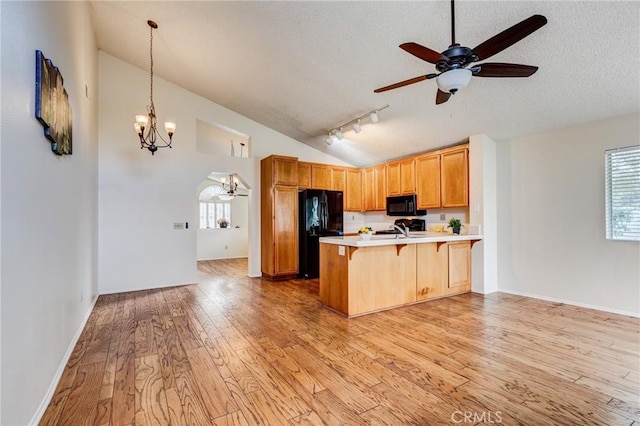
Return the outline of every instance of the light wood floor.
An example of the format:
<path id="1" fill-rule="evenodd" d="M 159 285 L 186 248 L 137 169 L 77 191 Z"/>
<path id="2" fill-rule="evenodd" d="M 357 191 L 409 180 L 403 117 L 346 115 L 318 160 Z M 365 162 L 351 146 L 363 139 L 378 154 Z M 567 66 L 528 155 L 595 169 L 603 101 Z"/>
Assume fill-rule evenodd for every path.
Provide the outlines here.
<path id="1" fill-rule="evenodd" d="M 101 296 L 76 347 L 41 425 L 116 425 L 187 424 L 191 425 L 316 424 L 345 425 L 351 424 L 432 425 L 450 424 L 623 425 L 640 424 L 639 319 L 499 293 L 487 296 L 468 294 L 348 320 L 319 306 L 317 280 L 274 283 L 246 277 L 246 260 L 200 262 L 200 285 Z"/>

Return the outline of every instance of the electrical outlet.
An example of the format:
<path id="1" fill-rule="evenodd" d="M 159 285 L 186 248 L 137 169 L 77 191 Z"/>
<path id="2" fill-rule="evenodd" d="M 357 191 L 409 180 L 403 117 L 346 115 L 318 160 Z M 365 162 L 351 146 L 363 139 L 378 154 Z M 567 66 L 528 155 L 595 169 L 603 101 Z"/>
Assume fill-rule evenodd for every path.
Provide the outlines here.
<path id="1" fill-rule="evenodd" d="M 446 214 L 442 213 L 444 214 L 440 214 L 440 219 L 441 221 L 445 221 L 446 219 Z"/>
<path id="2" fill-rule="evenodd" d="M 185 224 L 181 222 L 175 222 L 177 223 L 173 223 L 173 229 L 176 230 L 181 229 L 185 229 Z"/>

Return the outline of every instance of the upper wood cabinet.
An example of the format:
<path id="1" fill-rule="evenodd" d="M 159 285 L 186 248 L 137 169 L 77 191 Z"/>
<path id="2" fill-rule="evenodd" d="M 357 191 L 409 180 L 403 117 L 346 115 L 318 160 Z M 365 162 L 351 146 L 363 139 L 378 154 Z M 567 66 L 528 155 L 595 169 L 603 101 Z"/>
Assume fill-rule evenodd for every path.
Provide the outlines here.
<path id="1" fill-rule="evenodd" d="M 346 173 L 345 168 L 341 167 L 331 166 L 330 169 L 330 190 L 337 191 L 341 191 L 345 192 L 346 188 Z"/>
<path id="2" fill-rule="evenodd" d="M 468 176 L 468 146 L 449 149 L 441 152 L 441 205 L 443 208 L 448 207 L 465 207 L 469 205 Z"/>
<path id="3" fill-rule="evenodd" d="M 331 188 L 331 181 L 330 166 L 322 164 L 318 164 L 312 163 L 311 170 L 311 188 L 315 189 L 319 189 L 328 190 Z"/>
<path id="4" fill-rule="evenodd" d="M 416 184 L 417 204 L 419 209 L 441 208 L 440 171 L 440 154 L 430 154 L 416 157 Z"/>
<path id="5" fill-rule="evenodd" d="M 344 198 L 345 202 L 344 209 L 346 211 L 363 211 L 363 203 L 362 190 L 363 186 L 362 181 L 362 171 L 357 168 L 346 168 L 346 189 Z"/>
<path id="6" fill-rule="evenodd" d="M 414 194 L 416 189 L 415 159 L 411 158 L 400 161 L 400 190 L 401 194 Z"/>
<path id="7" fill-rule="evenodd" d="M 386 199 L 387 198 L 385 164 L 362 169 L 363 187 L 363 207 L 364 211 L 386 211 Z"/>
<path id="8" fill-rule="evenodd" d="M 298 163 L 297 158 L 293 157 L 275 156 L 266 157 L 271 163 L 270 167 L 272 171 L 271 178 L 272 185 L 298 186 Z"/>
<path id="9" fill-rule="evenodd" d="M 311 188 L 311 164 L 303 162 L 298 162 L 298 187 L 302 189 L 306 189 Z"/>
<path id="10" fill-rule="evenodd" d="M 400 162 L 396 161 L 397 162 L 393 162 L 385 164 L 386 182 L 386 190 L 387 196 L 392 196 L 401 195 L 401 183 Z"/>

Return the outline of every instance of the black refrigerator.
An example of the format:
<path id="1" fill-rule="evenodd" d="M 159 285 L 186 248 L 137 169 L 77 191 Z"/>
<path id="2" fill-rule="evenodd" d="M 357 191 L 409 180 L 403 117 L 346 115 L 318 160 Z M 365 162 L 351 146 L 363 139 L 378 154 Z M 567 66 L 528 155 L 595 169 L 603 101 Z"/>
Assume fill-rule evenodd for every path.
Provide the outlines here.
<path id="1" fill-rule="evenodd" d="M 317 278 L 319 274 L 319 238 L 325 236 L 338 236 L 343 235 L 343 191 L 309 190 L 300 190 L 299 195 L 299 277 L 305 278 Z"/>

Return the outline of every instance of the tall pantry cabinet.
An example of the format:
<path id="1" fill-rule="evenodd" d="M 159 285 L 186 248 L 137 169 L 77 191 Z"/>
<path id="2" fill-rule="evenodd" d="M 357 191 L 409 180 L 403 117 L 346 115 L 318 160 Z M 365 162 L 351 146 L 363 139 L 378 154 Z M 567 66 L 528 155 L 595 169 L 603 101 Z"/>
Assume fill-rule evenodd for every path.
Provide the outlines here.
<path id="1" fill-rule="evenodd" d="M 261 162 L 261 267 L 263 276 L 272 279 L 287 279 L 295 276 L 298 271 L 298 165 L 297 157 L 273 156 L 265 157 Z"/>

